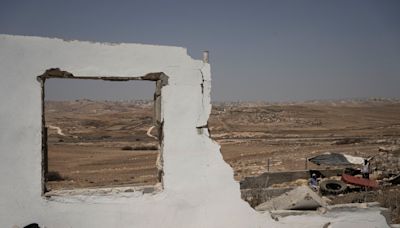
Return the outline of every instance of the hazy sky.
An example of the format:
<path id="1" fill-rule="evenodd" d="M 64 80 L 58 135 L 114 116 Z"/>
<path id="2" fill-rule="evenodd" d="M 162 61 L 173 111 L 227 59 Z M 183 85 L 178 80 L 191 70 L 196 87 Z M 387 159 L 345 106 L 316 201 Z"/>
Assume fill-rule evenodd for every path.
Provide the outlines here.
<path id="1" fill-rule="evenodd" d="M 112 42 L 131 42 L 180 46 L 186 47 L 191 56 L 200 59 L 202 50 L 209 50 L 212 67 L 213 85 L 212 100 L 257 100 L 280 101 L 339 98 L 388 97 L 400 97 L 400 1 L 378 0 L 374 1 L 364 0 L 307 1 L 303 0 L 247 1 L 209 1 L 205 0 L 189 1 L 148 0 L 138 1 L 103 1 L 99 0 L 63 1 L 52 0 L 40 1 L 8 1 L 0 0 L 0 33 L 56 37 L 70 39 Z M 105 90 L 97 88 L 101 85 L 86 82 L 81 85 L 76 81 L 66 84 L 52 81 L 53 92 L 48 91 L 48 95 L 56 99 L 73 98 L 66 95 L 91 96 L 98 99 Z M 134 93 L 120 93 L 125 95 L 115 95 L 112 90 L 132 90 L 129 86 L 115 89 L 118 85 L 114 83 L 110 90 L 110 98 L 123 99 L 130 95 L 141 97 L 140 88 Z"/>

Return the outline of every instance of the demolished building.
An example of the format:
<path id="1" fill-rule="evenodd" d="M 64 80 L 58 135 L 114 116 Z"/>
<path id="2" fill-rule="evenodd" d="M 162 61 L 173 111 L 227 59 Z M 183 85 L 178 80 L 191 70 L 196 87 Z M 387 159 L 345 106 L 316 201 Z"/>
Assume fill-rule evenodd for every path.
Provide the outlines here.
<path id="1" fill-rule="evenodd" d="M 211 109 L 210 97 L 211 83 L 210 63 L 192 59 L 184 48 L 176 47 L 134 44 L 109 44 L 23 36 L 0 35 L 0 89 L 1 93 L 0 130 L 0 143 L 1 147 L 0 160 L 0 227 L 22 227 L 36 222 L 40 227 L 249 227 L 271 227 L 292 226 L 295 219 L 302 227 L 320 227 L 328 222 L 336 227 L 345 227 L 350 224 L 356 224 L 365 227 L 385 227 L 386 222 L 379 209 L 371 209 L 364 211 L 341 212 L 340 217 L 335 214 L 290 217 L 277 222 L 266 213 L 257 212 L 241 199 L 239 185 L 234 179 L 231 167 L 223 160 L 218 144 L 209 138 L 207 122 Z M 72 192 L 47 197 L 43 185 L 43 165 L 42 80 L 46 75 L 56 77 L 110 80 L 125 80 L 129 78 L 158 81 L 162 75 L 166 79 L 161 83 L 158 97 L 159 111 L 158 119 L 162 133 L 160 167 L 162 175 L 162 183 L 158 191 L 120 191 L 116 189 Z M 49 69 L 58 69 L 66 74 L 59 75 L 49 74 Z M 160 77 L 152 78 L 155 72 Z"/>

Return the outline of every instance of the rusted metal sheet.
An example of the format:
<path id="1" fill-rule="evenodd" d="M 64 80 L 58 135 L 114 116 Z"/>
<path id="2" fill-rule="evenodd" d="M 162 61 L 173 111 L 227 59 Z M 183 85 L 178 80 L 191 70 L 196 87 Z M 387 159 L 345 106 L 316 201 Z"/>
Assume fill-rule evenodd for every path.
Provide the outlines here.
<path id="1" fill-rule="evenodd" d="M 343 174 L 341 179 L 342 179 L 345 183 L 354 185 L 364 187 L 374 188 L 378 188 L 379 187 L 378 183 L 374 180 L 367 179 L 359 177 L 349 175 L 345 174 Z"/>

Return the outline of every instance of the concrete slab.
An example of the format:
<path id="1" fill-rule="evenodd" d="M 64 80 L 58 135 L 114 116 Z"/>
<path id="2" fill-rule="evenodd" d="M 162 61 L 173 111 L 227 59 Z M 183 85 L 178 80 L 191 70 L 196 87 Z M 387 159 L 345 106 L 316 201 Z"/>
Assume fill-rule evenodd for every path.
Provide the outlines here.
<path id="1" fill-rule="evenodd" d="M 254 208 L 259 211 L 283 210 L 314 210 L 319 207 L 323 207 L 327 206 L 326 202 L 317 194 L 308 187 L 306 186 L 301 186 L 296 188 L 277 197 Z"/>

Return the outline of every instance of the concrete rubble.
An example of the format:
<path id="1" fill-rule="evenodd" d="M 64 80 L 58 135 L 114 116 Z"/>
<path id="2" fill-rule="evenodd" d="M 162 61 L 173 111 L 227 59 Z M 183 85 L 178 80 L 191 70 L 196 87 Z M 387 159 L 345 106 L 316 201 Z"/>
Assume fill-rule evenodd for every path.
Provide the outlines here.
<path id="1" fill-rule="evenodd" d="M 258 211 L 285 210 L 314 210 L 318 208 L 327 206 L 327 203 L 316 193 L 307 186 L 301 186 L 268 201 L 254 208 Z"/>
<path id="2" fill-rule="evenodd" d="M 293 227 L 294 223 L 294 227 L 336 227 L 334 228 L 341 227 L 345 228 L 352 227 L 396 227 L 396 225 L 390 225 L 390 217 L 388 208 L 383 208 L 377 203 L 353 203 L 351 204 L 345 204 L 328 206 L 314 211 L 300 210 L 283 210 L 271 211 L 270 214 L 273 219 L 281 224 Z M 313 221 L 313 223 L 309 222 Z"/>

